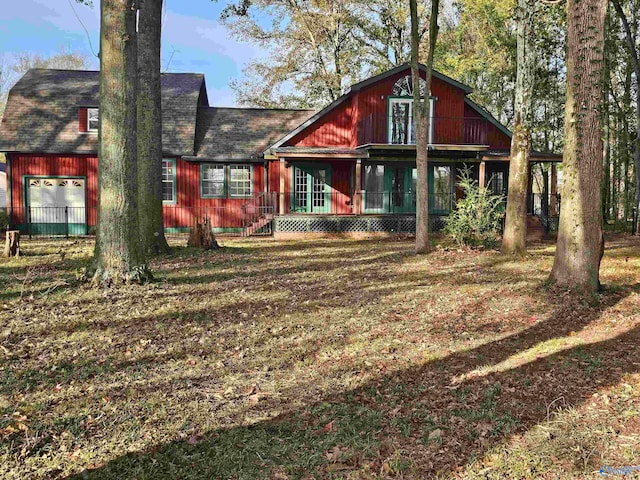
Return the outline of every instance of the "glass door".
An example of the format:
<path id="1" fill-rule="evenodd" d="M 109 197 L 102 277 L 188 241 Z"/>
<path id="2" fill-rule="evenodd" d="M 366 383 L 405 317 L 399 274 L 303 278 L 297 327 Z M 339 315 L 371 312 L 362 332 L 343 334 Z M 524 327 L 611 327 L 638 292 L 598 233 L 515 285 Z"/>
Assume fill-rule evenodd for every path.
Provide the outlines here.
<path id="1" fill-rule="evenodd" d="M 430 213 L 439 214 L 447 214 L 451 211 L 452 203 L 452 169 L 451 165 L 433 165 L 429 170 L 429 207 Z"/>
<path id="2" fill-rule="evenodd" d="M 389 101 L 389 122 L 388 129 L 389 135 L 388 142 L 391 144 L 412 144 L 414 141 L 414 132 L 412 104 L 414 100 L 408 99 L 402 99 L 396 98 Z"/>
<path id="3" fill-rule="evenodd" d="M 385 176 L 385 188 L 390 198 L 390 206 L 389 213 L 408 213 L 415 212 L 415 167 L 404 165 L 392 165 L 386 167 Z"/>
<path id="4" fill-rule="evenodd" d="M 291 196 L 291 211 L 302 213 L 331 213 L 331 191 L 330 182 L 331 172 L 329 167 L 319 166 L 295 166 L 293 169 L 293 190 Z"/>

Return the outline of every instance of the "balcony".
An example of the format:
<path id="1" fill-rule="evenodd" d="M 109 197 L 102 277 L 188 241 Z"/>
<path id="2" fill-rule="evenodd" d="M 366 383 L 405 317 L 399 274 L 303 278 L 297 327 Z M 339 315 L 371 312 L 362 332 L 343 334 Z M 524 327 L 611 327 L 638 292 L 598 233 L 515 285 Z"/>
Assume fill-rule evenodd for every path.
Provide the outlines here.
<path id="1" fill-rule="evenodd" d="M 358 124 L 358 145 L 374 144 L 415 145 L 415 125 L 412 118 L 402 115 L 372 114 L 361 119 Z M 488 145 L 488 121 L 483 118 L 459 117 L 432 117 L 429 135 L 429 144 L 452 145 Z"/>

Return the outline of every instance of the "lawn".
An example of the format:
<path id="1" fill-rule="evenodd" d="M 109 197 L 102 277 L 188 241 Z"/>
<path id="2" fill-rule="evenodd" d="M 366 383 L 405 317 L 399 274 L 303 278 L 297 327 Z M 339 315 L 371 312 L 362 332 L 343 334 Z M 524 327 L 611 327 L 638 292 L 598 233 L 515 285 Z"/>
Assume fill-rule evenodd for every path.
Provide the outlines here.
<path id="1" fill-rule="evenodd" d="M 523 262 L 505 259 L 496 252 L 461 251 L 441 245 L 429 256 L 415 257 L 410 239 L 352 240 L 344 239 L 287 242 L 224 240 L 221 251 L 206 252 L 180 247 L 153 262 L 156 283 L 98 291 L 82 281 L 82 267 L 93 249 L 90 240 L 25 242 L 26 257 L 0 261 L 0 479 L 79 478 L 147 479 L 276 478 L 598 478 L 600 467 L 640 466 L 640 240 L 619 236 L 610 238 L 600 274 L 606 290 L 595 298 L 581 298 L 545 285 L 553 261 L 554 245 L 537 243 Z"/>

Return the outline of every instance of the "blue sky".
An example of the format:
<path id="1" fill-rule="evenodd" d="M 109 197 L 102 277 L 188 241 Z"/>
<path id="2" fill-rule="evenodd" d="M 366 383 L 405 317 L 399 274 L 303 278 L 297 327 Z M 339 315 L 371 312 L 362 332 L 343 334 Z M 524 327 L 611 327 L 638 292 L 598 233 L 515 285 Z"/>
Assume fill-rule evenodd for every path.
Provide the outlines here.
<path id="1" fill-rule="evenodd" d="M 216 106 L 234 106 L 233 91 L 228 87 L 230 80 L 242 77 L 242 68 L 252 59 L 262 57 L 267 54 L 258 47 L 241 43 L 233 39 L 226 28 L 217 21 L 224 2 L 213 2 L 209 0 L 165 0 L 166 10 L 163 26 L 163 70 L 171 58 L 169 72 L 200 72 L 206 75 L 210 104 Z M 13 54 L 25 51 L 38 52 L 45 56 L 53 55 L 62 48 L 85 53 L 93 63 L 92 68 L 98 69 L 98 60 L 92 53 L 87 36 L 67 0 L 11 0 L 3 2 L 0 12 L 0 54 L 10 58 Z M 94 0 L 94 8 L 77 4 L 72 0 L 76 12 L 89 32 L 93 48 L 97 52 L 99 41 L 99 0 Z"/>

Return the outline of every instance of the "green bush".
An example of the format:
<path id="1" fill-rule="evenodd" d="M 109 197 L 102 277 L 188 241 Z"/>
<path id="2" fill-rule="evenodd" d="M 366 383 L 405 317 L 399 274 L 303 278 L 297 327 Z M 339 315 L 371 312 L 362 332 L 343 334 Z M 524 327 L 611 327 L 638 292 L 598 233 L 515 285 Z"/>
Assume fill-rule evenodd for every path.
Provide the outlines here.
<path id="1" fill-rule="evenodd" d="M 503 195 L 497 195 L 487 188 L 479 186 L 478 182 L 474 180 L 470 169 L 465 167 L 459 179 L 459 185 L 464 193 L 463 198 L 458 201 L 456 207 L 446 219 L 445 233 L 451 236 L 458 245 L 477 246 L 481 245 L 487 248 L 493 248 L 497 244 L 497 240 L 501 232 L 502 222 L 505 211 L 505 199 Z"/>

